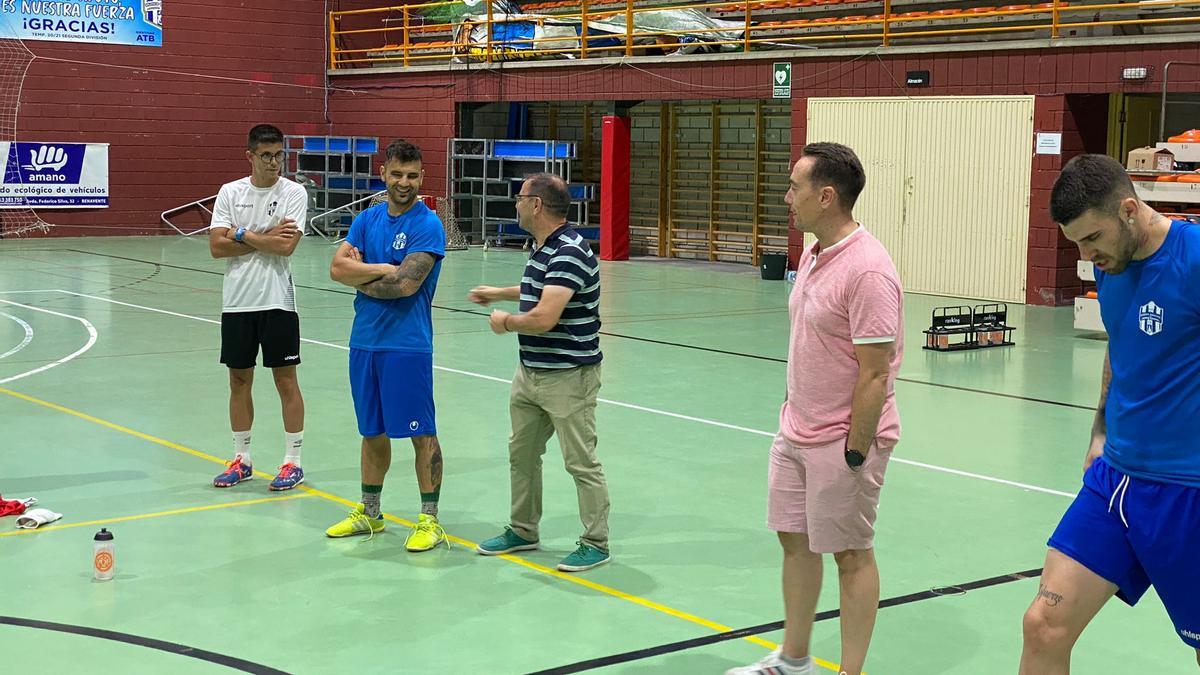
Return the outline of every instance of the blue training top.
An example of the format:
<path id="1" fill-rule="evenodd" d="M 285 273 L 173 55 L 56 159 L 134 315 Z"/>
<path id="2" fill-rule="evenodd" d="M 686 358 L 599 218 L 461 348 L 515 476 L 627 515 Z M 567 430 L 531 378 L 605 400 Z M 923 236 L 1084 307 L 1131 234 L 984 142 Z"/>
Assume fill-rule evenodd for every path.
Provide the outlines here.
<path id="1" fill-rule="evenodd" d="M 387 202 L 364 210 L 355 218 L 345 240 L 362 252 L 364 262 L 374 264 L 385 263 L 399 266 L 407 255 L 423 252 L 434 256 L 435 264 L 417 292 L 409 297 L 390 299 L 376 299 L 359 292 L 354 301 L 355 314 L 350 341 L 350 348 L 374 351 L 399 351 L 432 353 L 432 332 L 431 307 L 445 251 L 445 233 L 440 218 L 423 203 L 418 201 L 403 214 L 395 217 L 389 215 Z"/>
<path id="2" fill-rule="evenodd" d="M 1200 297 L 1196 292 L 1200 285 L 1200 229 L 1186 222 L 1174 221 L 1161 247 L 1146 260 L 1132 261 L 1121 274 L 1105 274 L 1101 269 L 1095 272 L 1102 319 L 1109 336 L 1109 354 L 1112 376 L 1105 409 L 1107 436 L 1104 455 L 1111 466 L 1130 476 L 1158 482 L 1200 487 Z"/>

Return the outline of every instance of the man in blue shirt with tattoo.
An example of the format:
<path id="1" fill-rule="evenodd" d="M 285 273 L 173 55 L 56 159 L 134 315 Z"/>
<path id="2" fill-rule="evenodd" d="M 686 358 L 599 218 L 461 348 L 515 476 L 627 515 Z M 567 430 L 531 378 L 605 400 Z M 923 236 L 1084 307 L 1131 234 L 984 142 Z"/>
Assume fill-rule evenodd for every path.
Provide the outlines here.
<path id="1" fill-rule="evenodd" d="M 438 216 L 417 198 L 424 176 L 420 149 L 399 139 L 388 146 L 381 174 L 387 188 L 387 201 L 367 209 L 356 217 L 346 238 L 334 256 L 330 273 L 333 280 L 357 289 L 350 343 L 350 383 L 362 443 L 361 454 L 362 501 L 347 517 L 325 531 L 330 538 L 375 533 L 385 529 L 379 499 L 391 461 L 391 438 L 410 438 L 416 454 L 415 467 L 422 505 L 417 525 L 406 541 L 407 551 L 428 551 L 447 539 L 437 517 L 442 474 L 442 455 L 436 432 L 433 392 L 432 335 L 431 308 L 445 248 L 444 228 Z"/>
<path id="2" fill-rule="evenodd" d="M 1101 314 L 1109 339 L 1098 406 L 1084 463 L 1083 487 L 1052 536 L 1038 594 L 1025 616 L 1021 675 L 1065 675 L 1069 672 L 1071 649 L 1087 624 L 1114 594 L 1132 606 L 1151 585 L 1162 601 L 1180 638 L 1200 656 L 1200 458 L 1200 295 L 1200 227 L 1166 218 L 1138 199 L 1123 165 L 1105 155 L 1082 155 L 1066 164 L 1051 193 L 1051 216 L 1095 268 Z"/>

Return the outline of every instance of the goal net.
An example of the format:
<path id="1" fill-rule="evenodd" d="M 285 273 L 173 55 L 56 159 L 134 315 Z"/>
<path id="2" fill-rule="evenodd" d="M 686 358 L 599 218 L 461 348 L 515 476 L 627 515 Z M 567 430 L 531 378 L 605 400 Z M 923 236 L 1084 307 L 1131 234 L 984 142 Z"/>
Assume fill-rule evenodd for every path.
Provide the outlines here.
<path id="1" fill-rule="evenodd" d="M 28 67 L 35 55 L 17 38 L 8 33 L 10 29 L 0 21 L 0 141 L 17 141 L 17 121 L 21 92 Z M 0 238 L 16 237 L 33 232 L 45 232 L 52 226 L 44 221 L 31 209 L 22 207 L 13 209 L 0 209 Z M 6 175 L 5 182 L 16 181 L 20 178 Z M 8 157 L 3 157 L 5 164 L 7 173 Z"/>

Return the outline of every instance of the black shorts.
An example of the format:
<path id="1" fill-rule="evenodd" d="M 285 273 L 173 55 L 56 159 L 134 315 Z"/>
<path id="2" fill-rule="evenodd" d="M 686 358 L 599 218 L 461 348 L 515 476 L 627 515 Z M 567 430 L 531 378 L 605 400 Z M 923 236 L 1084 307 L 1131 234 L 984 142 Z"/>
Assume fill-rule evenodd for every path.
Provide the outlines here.
<path id="1" fill-rule="evenodd" d="M 222 340 L 220 362 L 233 369 L 253 368 L 256 364 L 260 344 L 262 349 L 264 367 L 273 368 L 299 365 L 300 361 L 300 342 L 299 319 L 297 313 L 278 309 L 244 312 L 226 312 L 222 314 L 221 327 Z"/>

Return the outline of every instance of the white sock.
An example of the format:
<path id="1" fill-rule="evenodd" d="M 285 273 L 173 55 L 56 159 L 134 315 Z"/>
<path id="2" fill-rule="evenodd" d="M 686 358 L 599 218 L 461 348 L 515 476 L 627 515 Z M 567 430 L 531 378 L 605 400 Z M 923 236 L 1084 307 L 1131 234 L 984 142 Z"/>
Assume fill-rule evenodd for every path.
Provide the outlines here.
<path id="1" fill-rule="evenodd" d="M 244 464 L 252 465 L 251 452 L 251 431 L 233 431 L 234 449 L 235 457 L 240 456 Z"/>
<path id="2" fill-rule="evenodd" d="M 811 656 L 808 656 L 796 658 L 789 657 L 783 654 L 781 649 L 780 655 L 780 659 L 789 666 L 794 667 L 808 667 L 811 661 Z"/>
<path id="3" fill-rule="evenodd" d="M 291 463 L 298 467 L 301 467 L 301 454 L 303 439 L 303 431 L 292 433 L 285 432 L 285 458 L 284 463 Z"/>

